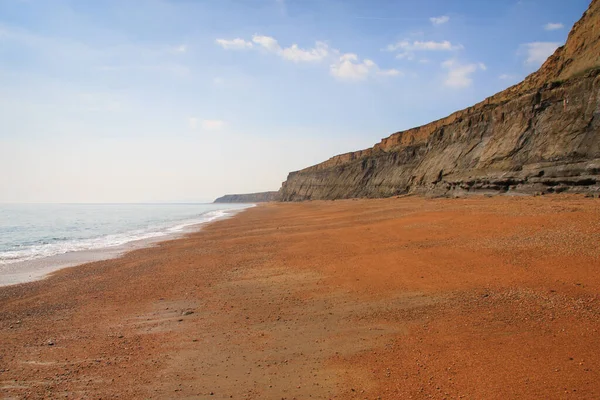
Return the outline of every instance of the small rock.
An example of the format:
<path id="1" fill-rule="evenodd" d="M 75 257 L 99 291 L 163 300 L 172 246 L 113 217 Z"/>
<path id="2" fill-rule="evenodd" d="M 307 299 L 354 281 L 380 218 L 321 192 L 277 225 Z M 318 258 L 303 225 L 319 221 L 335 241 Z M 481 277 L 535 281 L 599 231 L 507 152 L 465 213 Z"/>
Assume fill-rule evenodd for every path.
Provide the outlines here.
<path id="1" fill-rule="evenodd" d="M 190 315 L 194 313 L 194 311 L 188 310 L 186 312 L 185 310 L 182 314 L 183 316 L 187 316 Z"/>
<path id="2" fill-rule="evenodd" d="M 50 346 L 54 346 L 55 342 L 51 339 L 47 341 L 47 345 Z"/>

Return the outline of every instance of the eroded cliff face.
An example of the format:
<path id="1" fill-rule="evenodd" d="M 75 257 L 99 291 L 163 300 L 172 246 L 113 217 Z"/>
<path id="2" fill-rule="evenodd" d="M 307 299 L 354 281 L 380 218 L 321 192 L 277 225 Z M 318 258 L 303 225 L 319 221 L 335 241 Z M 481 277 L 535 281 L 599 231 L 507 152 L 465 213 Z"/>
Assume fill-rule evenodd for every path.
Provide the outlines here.
<path id="1" fill-rule="evenodd" d="M 290 174 L 280 190 L 280 200 L 287 201 L 365 197 L 383 197 L 413 193 L 437 196 L 463 194 L 473 192 L 496 194 L 509 192 L 530 194 L 568 191 L 573 192 L 600 192 L 600 0 L 593 0 L 583 17 L 573 28 L 565 45 L 557 50 L 537 72 L 527 77 L 523 82 L 493 96 L 474 106 L 427 125 L 394 134 L 369 149 L 340 155 L 322 163 Z"/>

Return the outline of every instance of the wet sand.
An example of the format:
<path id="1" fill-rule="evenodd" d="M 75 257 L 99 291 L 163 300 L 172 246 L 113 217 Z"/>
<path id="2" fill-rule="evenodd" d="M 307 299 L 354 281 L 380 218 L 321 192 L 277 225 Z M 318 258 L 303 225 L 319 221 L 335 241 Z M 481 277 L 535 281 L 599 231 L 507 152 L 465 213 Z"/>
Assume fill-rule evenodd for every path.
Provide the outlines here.
<path id="1" fill-rule="evenodd" d="M 244 211 L 233 218 L 212 223 L 199 232 L 149 248 L 130 252 L 120 258 L 61 270 L 43 281 L 0 288 L 0 396 L 4 398 L 321 399 L 413 399 L 600 398 L 600 200 L 577 196 L 556 196 L 529 198 L 422 199 L 413 197 L 397 199 L 268 204 Z"/>

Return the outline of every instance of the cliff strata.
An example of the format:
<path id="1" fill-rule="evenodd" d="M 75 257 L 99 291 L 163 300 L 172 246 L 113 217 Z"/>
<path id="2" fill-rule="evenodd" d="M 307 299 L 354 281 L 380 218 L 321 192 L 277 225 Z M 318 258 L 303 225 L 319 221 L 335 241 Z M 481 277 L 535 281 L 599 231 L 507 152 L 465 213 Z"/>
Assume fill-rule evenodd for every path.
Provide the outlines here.
<path id="1" fill-rule="evenodd" d="M 269 192 L 265 192 L 246 194 L 232 194 L 223 196 L 216 199 L 213 203 L 254 203 L 276 201 L 279 199 L 277 191 L 271 191 Z"/>
<path id="2" fill-rule="evenodd" d="M 523 82 L 495 95 L 476 105 L 424 126 L 393 134 L 371 148 L 334 157 L 320 164 L 290 174 L 279 191 L 280 199 L 286 201 L 364 197 L 384 197 L 411 193 L 437 196 L 466 194 L 472 192 L 496 194 L 505 193 L 600 192 L 600 0 L 593 0 L 588 10 L 574 26 L 565 45 L 557 50 L 538 71 L 527 77 Z"/>

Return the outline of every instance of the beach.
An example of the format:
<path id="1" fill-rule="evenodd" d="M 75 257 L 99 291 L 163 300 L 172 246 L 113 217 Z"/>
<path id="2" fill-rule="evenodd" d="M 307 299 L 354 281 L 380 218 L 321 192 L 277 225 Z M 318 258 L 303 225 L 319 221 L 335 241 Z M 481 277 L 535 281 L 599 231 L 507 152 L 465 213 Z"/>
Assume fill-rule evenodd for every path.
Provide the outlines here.
<path id="1" fill-rule="evenodd" d="M 417 197 L 263 204 L 202 227 L 200 231 L 111 259 L 60 270 L 44 280 L 0 288 L 0 398 L 306 399 L 504 399 L 509 398 L 600 399 L 600 200 L 576 195 L 530 197 L 477 197 L 454 199 L 429 199 Z"/>

